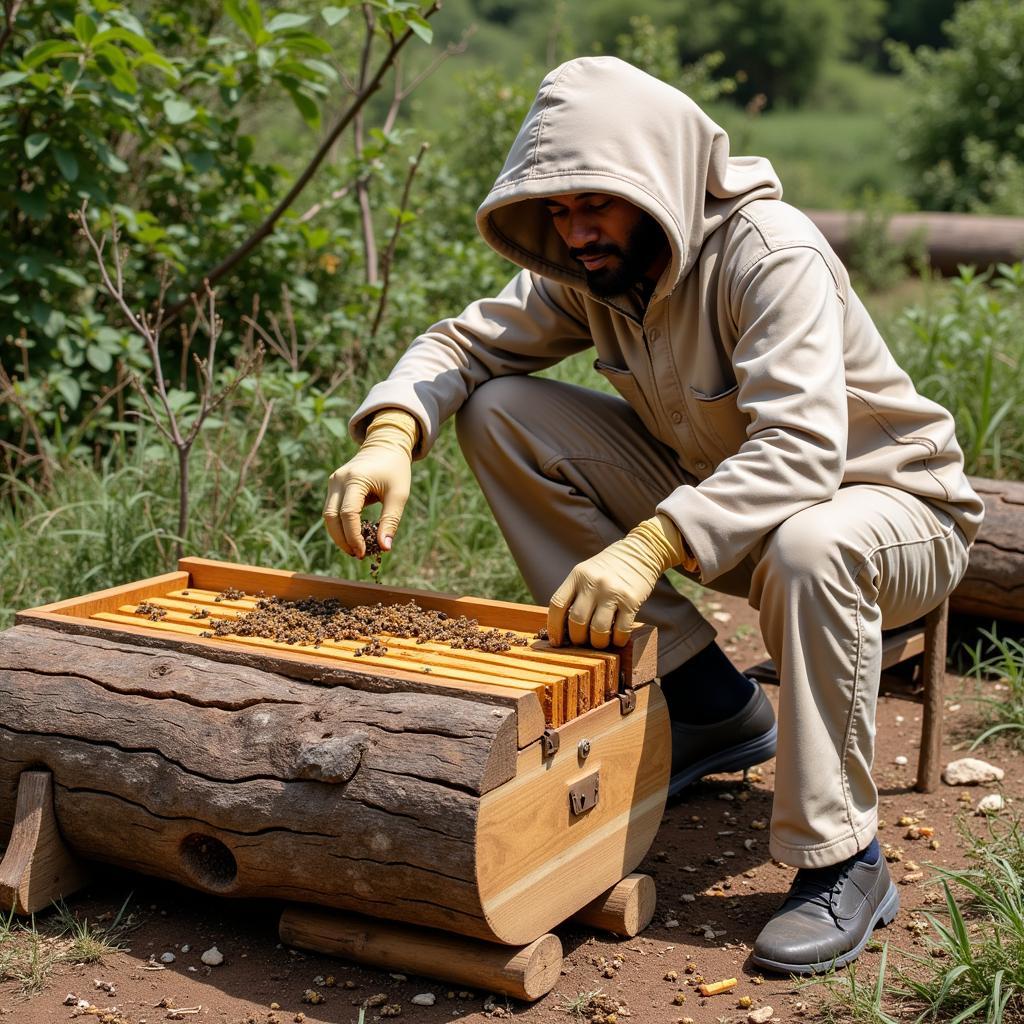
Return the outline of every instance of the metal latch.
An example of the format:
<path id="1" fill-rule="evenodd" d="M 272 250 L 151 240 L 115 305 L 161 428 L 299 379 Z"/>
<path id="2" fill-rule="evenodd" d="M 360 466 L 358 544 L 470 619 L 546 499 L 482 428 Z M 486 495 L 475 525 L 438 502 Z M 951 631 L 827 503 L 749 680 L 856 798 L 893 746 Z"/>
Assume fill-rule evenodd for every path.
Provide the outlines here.
<path id="1" fill-rule="evenodd" d="M 636 704 L 636 691 L 631 688 L 627 688 L 615 694 L 620 703 L 620 711 L 622 715 L 628 714 L 635 710 Z"/>
<path id="2" fill-rule="evenodd" d="M 544 758 L 553 756 L 559 750 L 560 742 L 560 738 L 557 731 L 550 729 L 545 729 L 542 735 L 542 750 Z"/>
<path id="3" fill-rule="evenodd" d="M 591 809 L 597 804 L 599 796 L 599 772 L 596 771 L 571 786 L 569 790 L 570 807 L 573 814 L 578 816 Z"/>

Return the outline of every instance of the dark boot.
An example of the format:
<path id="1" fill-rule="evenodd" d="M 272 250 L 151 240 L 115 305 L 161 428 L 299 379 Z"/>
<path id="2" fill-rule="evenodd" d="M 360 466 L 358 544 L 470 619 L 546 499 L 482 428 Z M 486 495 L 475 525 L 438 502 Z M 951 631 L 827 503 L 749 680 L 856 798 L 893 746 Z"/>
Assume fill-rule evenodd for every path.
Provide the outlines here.
<path id="1" fill-rule="evenodd" d="M 761 968 L 785 974 L 811 974 L 844 966 L 856 959 L 869 941 L 877 924 L 889 924 L 896 916 L 899 906 L 898 892 L 890 877 L 884 857 L 879 854 L 875 863 L 867 863 L 855 856 L 835 866 L 799 870 L 783 904 L 762 930 L 755 942 L 751 963 Z"/>
<path id="2" fill-rule="evenodd" d="M 723 772 L 739 771 L 768 760 L 775 755 L 777 732 L 774 711 L 760 686 L 754 683 L 754 691 L 747 704 L 738 712 L 722 720 L 707 724 L 693 724 L 672 719 L 672 766 L 668 792 L 670 797 L 703 776 Z"/>

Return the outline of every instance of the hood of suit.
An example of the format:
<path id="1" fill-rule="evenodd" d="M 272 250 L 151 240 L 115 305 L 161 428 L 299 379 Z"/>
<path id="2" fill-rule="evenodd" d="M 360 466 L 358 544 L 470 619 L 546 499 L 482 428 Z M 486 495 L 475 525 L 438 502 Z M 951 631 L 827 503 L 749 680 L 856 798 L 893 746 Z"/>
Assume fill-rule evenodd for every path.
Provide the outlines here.
<path id="1" fill-rule="evenodd" d="M 691 269 L 706 238 L 743 205 L 756 199 L 781 198 L 782 187 L 769 161 L 758 157 L 730 157 L 727 133 L 682 92 L 614 57 L 590 57 L 571 60 L 546 75 L 492 190 L 477 211 L 477 225 L 485 240 L 497 251 L 523 268 L 587 292 L 586 275 L 556 232 L 543 199 L 565 193 L 597 192 L 620 196 L 649 213 L 663 229 L 671 246 L 672 260 L 656 287 L 653 300 L 670 293 Z"/>

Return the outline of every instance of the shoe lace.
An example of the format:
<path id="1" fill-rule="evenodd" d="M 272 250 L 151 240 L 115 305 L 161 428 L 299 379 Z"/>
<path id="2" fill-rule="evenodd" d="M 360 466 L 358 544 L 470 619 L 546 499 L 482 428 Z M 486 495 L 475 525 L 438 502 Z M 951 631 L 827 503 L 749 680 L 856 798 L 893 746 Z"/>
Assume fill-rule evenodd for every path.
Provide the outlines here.
<path id="1" fill-rule="evenodd" d="M 849 873 L 855 864 L 853 860 L 838 865 L 815 869 L 803 869 L 799 870 L 787 897 L 787 901 L 794 899 L 804 903 L 817 905 L 828 911 L 839 930 L 845 930 L 836 908 L 835 901 Z"/>

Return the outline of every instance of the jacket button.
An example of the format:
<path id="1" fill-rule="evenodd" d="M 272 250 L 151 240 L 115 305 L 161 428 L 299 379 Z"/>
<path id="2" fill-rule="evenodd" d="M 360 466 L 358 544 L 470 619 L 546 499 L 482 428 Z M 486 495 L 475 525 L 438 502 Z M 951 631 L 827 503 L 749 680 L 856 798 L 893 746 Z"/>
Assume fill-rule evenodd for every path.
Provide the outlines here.
<path id="1" fill-rule="evenodd" d="M 673 423 L 677 424 L 681 423 L 682 419 L 682 415 L 678 411 L 671 413 L 671 419 Z"/>
<path id="2" fill-rule="evenodd" d="M 707 467 L 707 463 L 703 461 L 698 461 L 694 464 L 696 468 L 701 471 L 705 470 Z"/>
<path id="3" fill-rule="evenodd" d="M 649 331 L 649 336 L 650 340 L 655 341 L 659 338 L 659 332 L 656 328 Z"/>

